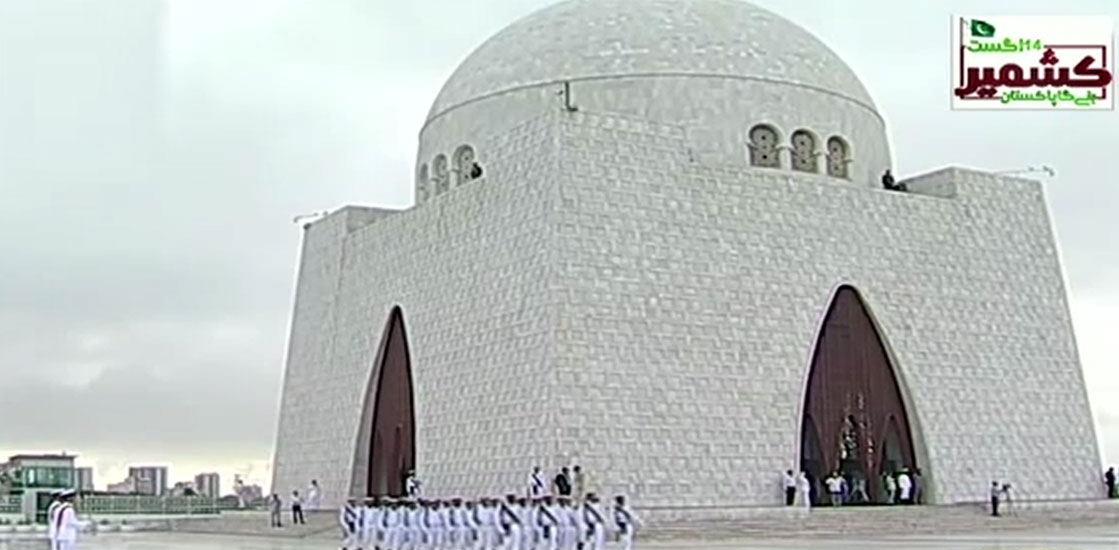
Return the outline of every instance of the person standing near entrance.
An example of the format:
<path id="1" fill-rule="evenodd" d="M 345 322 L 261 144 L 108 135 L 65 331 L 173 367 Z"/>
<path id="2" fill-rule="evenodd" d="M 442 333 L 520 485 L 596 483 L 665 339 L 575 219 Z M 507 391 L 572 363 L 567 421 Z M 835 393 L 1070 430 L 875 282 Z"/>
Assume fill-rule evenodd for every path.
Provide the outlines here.
<path id="1" fill-rule="evenodd" d="M 883 484 L 885 495 L 885 503 L 891 505 L 896 503 L 897 497 L 897 486 L 895 478 L 892 473 L 886 473 L 883 477 Z"/>
<path id="2" fill-rule="evenodd" d="M 899 475 L 897 481 L 900 504 L 912 504 L 912 494 L 913 484 L 907 469 L 903 469 Z"/>
<path id="3" fill-rule="evenodd" d="M 415 470 L 409 470 L 405 479 L 404 488 L 407 496 L 412 499 L 417 499 L 420 495 L 422 491 L 422 484 L 416 475 Z"/>
<path id="4" fill-rule="evenodd" d="M 590 482 L 587 475 L 578 464 L 573 467 L 574 481 L 574 492 L 575 498 L 582 502 L 586 494 L 591 491 Z"/>
<path id="5" fill-rule="evenodd" d="M 528 494 L 529 498 L 536 499 L 541 497 L 545 494 L 546 484 L 545 479 L 542 473 L 540 466 L 535 466 L 529 477 L 528 489 Z"/>
<path id="6" fill-rule="evenodd" d="M 563 467 L 559 473 L 555 477 L 553 483 L 557 496 L 570 496 L 572 492 L 571 474 L 567 467 Z"/>
<path id="7" fill-rule="evenodd" d="M 307 495 L 308 495 L 308 506 L 311 511 L 316 511 L 321 509 L 322 501 L 322 495 L 321 490 L 316 480 L 311 480 Z"/>
<path id="8" fill-rule="evenodd" d="M 999 509 L 1001 490 L 997 481 L 992 481 L 990 491 L 991 514 L 994 518 L 999 516 Z"/>
<path id="9" fill-rule="evenodd" d="M 839 474 L 838 472 L 833 472 L 825 481 L 830 497 L 832 506 L 835 507 L 841 506 L 842 500 L 844 480 Z"/>
<path id="10" fill-rule="evenodd" d="M 1107 489 L 1107 498 L 1112 499 L 1117 498 L 1116 485 L 1116 475 L 1114 467 L 1110 467 L 1104 475 L 1105 485 Z"/>
<path id="11" fill-rule="evenodd" d="M 802 505 L 806 511 L 811 509 L 812 504 L 811 499 L 811 487 L 810 482 L 806 473 L 802 471 L 797 478 L 796 483 L 796 489 L 800 496 Z"/>
<path id="12" fill-rule="evenodd" d="M 282 528 L 282 501 L 278 493 L 273 493 L 270 499 L 269 505 L 270 509 L 270 521 L 271 527 Z"/>
<path id="13" fill-rule="evenodd" d="M 793 474 L 793 470 L 787 470 L 784 475 L 783 480 L 785 495 L 785 502 L 786 506 L 793 506 L 795 503 L 797 488 L 797 481 Z"/>
<path id="14" fill-rule="evenodd" d="M 292 520 L 293 525 L 305 524 L 305 520 L 302 506 L 303 500 L 298 491 L 294 490 L 292 494 L 291 504 Z"/>

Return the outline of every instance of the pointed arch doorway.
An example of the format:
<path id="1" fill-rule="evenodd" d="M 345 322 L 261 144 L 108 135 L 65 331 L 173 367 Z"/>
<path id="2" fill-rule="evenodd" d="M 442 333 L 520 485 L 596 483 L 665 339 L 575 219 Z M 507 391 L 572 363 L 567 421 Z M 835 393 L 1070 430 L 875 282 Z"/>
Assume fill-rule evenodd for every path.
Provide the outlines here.
<path id="1" fill-rule="evenodd" d="M 371 496 L 403 496 L 403 482 L 408 471 L 414 468 L 416 455 L 414 402 L 410 352 L 401 307 L 393 307 L 384 328 L 367 387 L 363 416 L 364 429 L 369 436 L 362 439 L 368 443 L 364 492 Z"/>
<path id="2" fill-rule="evenodd" d="M 858 292 L 852 286 L 842 286 L 836 292 L 827 310 L 815 345 L 804 397 L 801 432 L 801 466 L 818 492 L 824 490 L 823 480 L 836 471 L 846 479 L 851 490 L 851 503 L 884 504 L 887 500 L 884 488 L 884 475 L 906 469 L 911 473 L 918 469 L 909 419 L 894 368 L 889 359 L 884 342 Z"/>

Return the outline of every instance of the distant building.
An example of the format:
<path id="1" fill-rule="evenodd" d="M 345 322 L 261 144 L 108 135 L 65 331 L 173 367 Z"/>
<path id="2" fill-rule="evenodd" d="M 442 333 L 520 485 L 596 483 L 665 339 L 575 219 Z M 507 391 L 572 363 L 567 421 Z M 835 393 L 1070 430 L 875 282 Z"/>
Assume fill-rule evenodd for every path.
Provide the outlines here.
<path id="1" fill-rule="evenodd" d="M 195 476 L 194 486 L 198 494 L 212 498 L 218 498 L 221 496 L 220 487 L 220 476 L 216 473 L 201 473 Z"/>
<path id="2" fill-rule="evenodd" d="M 196 496 L 198 493 L 193 482 L 189 481 L 181 481 L 175 483 L 171 489 L 169 494 L 176 497 L 183 496 Z"/>
<path id="3" fill-rule="evenodd" d="M 134 480 L 130 477 L 118 483 L 111 483 L 107 485 L 107 492 L 118 494 L 133 494 L 136 490 Z"/>
<path id="4" fill-rule="evenodd" d="M 75 477 L 74 488 L 81 492 L 91 492 L 95 490 L 94 485 L 93 467 L 79 467 L 75 469 Z"/>
<path id="5" fill-rule="evenodd" d="M 50 489 L 67 489 L 75 487 L 74 455 L 60 454 L 26 454 L 11 456 L 7 462 L 0 465 L 0 482 L 9 494 L 22 494 L 27 490 Z"/>
<path id="6" fill-rule="evenodd" d="M 129 468 L 129 476 L 133 481 L 133 488 L 136 493 L 155 496 L 162 496 L 168 492 L 168 468 L 165 466 L 134 466 Z"/>

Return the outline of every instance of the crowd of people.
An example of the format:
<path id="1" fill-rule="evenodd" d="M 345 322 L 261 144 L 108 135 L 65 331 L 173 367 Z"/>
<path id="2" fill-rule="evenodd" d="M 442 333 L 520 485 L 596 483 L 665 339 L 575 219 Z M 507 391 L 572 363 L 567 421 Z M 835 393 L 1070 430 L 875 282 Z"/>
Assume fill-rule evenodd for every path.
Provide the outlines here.
<path id="1" fill-rule="evenodd" d="M 608 535 L 614 534 L 620 549 L 630 550 L 640 521 L 627 504 L 624 496 L 616 496 L 607 508 L 594 492 L 574 492 L 588 486 L 587 476 L 577 466 L 574 473 L 564 467 L 549 484 L 538 466 L 529 476 L 525 495 L 508 494 L 503 498 L 482 497 L 474 499 L 455 497 L 432 498 L 424 495 L 420 481 L 412 471 L 404 482 L 406 497 L 350 499 L 340 511 L 339 520 L 343 533 L 343 550 L 605 550 Z"/>

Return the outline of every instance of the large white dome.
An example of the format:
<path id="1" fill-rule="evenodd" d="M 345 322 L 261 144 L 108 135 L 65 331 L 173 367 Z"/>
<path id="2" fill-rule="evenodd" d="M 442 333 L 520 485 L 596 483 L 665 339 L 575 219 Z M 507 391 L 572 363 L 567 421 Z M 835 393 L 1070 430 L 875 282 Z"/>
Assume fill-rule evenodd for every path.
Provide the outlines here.
<path id="1" fill-rule="evenodd" d="M 794 157 L 823 159 L 830 143 L 842 143 L 835 157 L 844 167 L 843 178 L 868 186 L 891 164 L 885 125 L 866 89 L 845 62 L 806 30 L 766 10 L 738 0 L 568 0 L 529 15 L 497 33 L 466 58 L 442 88 L 421 131 L 416 166 L 418 196 L 423 198 L 447 180 L 448 162 L 459 151 L 469 151 L 483 162 L 497 152 L 482 143 L 564 107 L 557 93 L 565 82 L 570 83 L 572 103 L 583 113 L 599 113 L 649 121 L 682 129 L 689 157 L 705 165 L 745 165 L 757 137 L 774 148 L 765 158 L 780 157 L 780 168 L 790 168 Z"/>
<path id="2" fill-rule="evenodd" d="M 534 13 L 514 23 L 485 42 L 461 64 L 446 83 L 430 110 L 428 120 L 467 102 L 522 88 L 560 82 L 632 76 L 681 75 L 715 76 L 766 81 L 818 88 L 874 109 L 873 102 L 858 78 L 834 52 L 804 29 L 767 10 L 739 0 L 567 0 Z"/>

